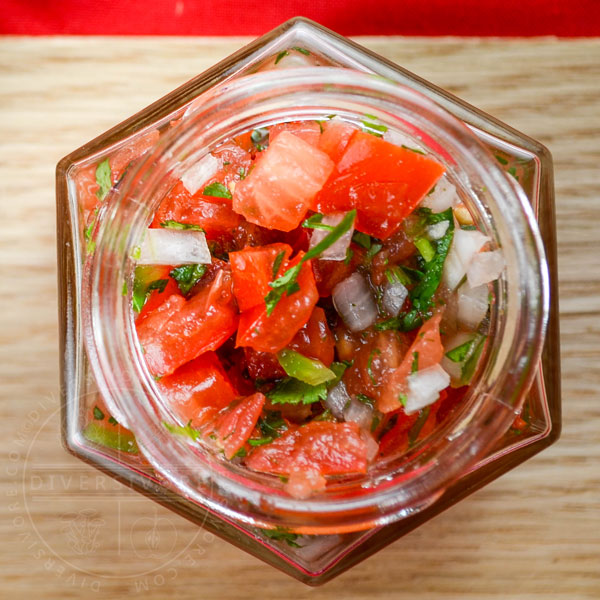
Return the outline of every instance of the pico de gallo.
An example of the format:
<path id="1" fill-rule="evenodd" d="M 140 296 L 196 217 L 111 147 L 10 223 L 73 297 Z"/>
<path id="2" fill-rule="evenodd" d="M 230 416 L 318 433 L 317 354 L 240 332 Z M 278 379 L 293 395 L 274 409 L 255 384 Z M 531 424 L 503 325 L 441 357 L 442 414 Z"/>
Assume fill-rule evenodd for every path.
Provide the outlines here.
<path id="1" fill-rule="evenodd" d="M 479 229 L 441 163 L 413 143 L 401 143 L 373 115 L 353 124 L 332 115 L 321 121 L 288 122 L 255 129 L 224 143 L 189 169 L 162 199 L 141 245 L 134 250 L 135 278 L 123 288 L 131 297 L 136 330 L 146 364 L 158 389 L 179 421 L 163 425 L 175 435 L 184 435 L 252 471 L 281 477 L 289 494 L 300 499 L 325 489 L 329 480 L 367 473 L 370 465 L 394 457 L 426 439 L 461 402 L 476 371 L 487 336 L 492 283 L 504 269 L 503 255 Z M 153 145 L 159 132 L 150 132 L 134 147 L 96 165 L 82 185 L 88 195 L 88 251 L 94 250 L 91 233 L 98 206 L 133 158 Z"/>

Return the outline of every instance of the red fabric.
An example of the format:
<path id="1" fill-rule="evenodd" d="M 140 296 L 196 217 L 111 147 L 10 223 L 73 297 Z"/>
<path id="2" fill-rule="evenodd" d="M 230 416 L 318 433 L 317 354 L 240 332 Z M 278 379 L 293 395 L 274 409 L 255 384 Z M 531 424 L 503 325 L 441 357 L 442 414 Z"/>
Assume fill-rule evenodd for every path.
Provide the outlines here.
<path id="1" fill-rule="evenodd" d="M 3 0 L 0 19 L 0 34 L 50 35 L 55 34 L 139 35 L 261 35 L 295 15 L 306 16 L 344 35 L 401 35 L 522 36 L 557 35 L 567 37 L 600 35 L 600 0 L 381 0 L 377 3 L 358 0 L 292 0 L 286 1 L 230 0 L 128 0 L 121 2 L 102 0 Z"/>

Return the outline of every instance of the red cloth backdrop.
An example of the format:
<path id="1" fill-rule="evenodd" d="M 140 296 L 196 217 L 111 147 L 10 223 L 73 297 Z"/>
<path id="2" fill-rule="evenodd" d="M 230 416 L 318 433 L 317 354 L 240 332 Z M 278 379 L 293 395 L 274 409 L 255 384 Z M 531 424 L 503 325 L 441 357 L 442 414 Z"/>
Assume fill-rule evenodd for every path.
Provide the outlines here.
<path id="1" fill-rule="evenodd" d="M 70 34 L 101 35 L 254 35 L 265 33 L 291 17 L 301 15 L 312 19 L 344 35 L 393 35 L 528 36 L 555 35 L 567 37 L 600 35 L 600 0 L 381 0 L 377 2 L 365 0 L 293 0 L 287 1 L 231 0 L 3 0 L 0 4 L 0 33 L 35 35 Z"/>

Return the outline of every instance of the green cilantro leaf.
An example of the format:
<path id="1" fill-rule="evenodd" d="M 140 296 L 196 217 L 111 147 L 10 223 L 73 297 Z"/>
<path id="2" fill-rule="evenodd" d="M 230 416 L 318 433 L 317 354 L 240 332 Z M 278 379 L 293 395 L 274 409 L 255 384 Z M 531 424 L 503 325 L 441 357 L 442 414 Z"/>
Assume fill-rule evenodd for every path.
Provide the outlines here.
<path id="1" fill-rule="evenodd" d="M 282 417 L 280 411 L 266 411 L 264 415 L 260 417 L 257 426 L 264 438 L 276 439 L 282 435 L 287 429 L 287 423 Z"/>
<path id="2" fill-rule="evenodd" d="M 419 352 L 415 351 L 414 353 L 413 351 L 413 361 L 411 365 L 411 374 L 415 373 L 418 371 L 419 359 Z"/>
<path id="3" fill-rule="evenodd" d="M 410 448 L 415 444 L 420 433 L 429 415 L 430 409 L 430 405 L 421 410 L 418 417 L 416 421 L 409 431 L 408 437 L 409 447 Z"/>
<path id="4" fill-rule="evenodd" d="M 276 256 L 273 263 L 272 270 L 272 277 L 275 279 L 285 256 L 285 250 L 281 250 Z"/>
<path id="5" fill-rule="evenodd" d="M 160 223 L 161 227 L 170 229 L 179 230 L 191 230 L 200 231 L 204 232 L 204 229 L 200 225 L 194 224 L 183 223 L 173 220 L 168 220 Z"/>
<path id="6" fill-rule="evenodd" d="M 377 380 L 373 374 L 372 369 L 372 362 L 375 355 L 380 355 L 382 351 L 378 348 L 373 348 L 370 353 L 368 357 L 367 366 L 367 372 L 371 381 L 374 385 L 378 385 Z"/>
<path id="7" fill-rule="evenodd" d="M 97 198 L 101 201 L 103 201 L 111 189 L 112 187 L 111 174 L 111 170 L 108 159 L 105 159 L 98 164 L 95 173 L 96 182 L 99 188 L 96 193 Z"/>
<path id="8" fill-rule="evenodd" d="M 282 50 L 284 51 L 279 52 L 277 56 L 274 65 L 278 64 L 282 58 L 283 59 L 285 56 L 289 55 L 289 52 L 286 50 Z"/>
<path id="9" fill-rule="evenodd" d="M 476 338 L 474 338 L 452 349 L 445 353 L 446 357 L 450 359 L 452 362 L 459 363 L 463 362 L 466 359 L 470 352 L 472 347 L 476 341 Z"/>
<path id="10" fill-rule="evenodd" d="M 232 195 L 228 188 L 224 184 L 220 182 L 213 182 L 204 188 L 202 194 L 206 196 L 217 197 L 229 199 L 232 199 Z"/>
<path id="11" fill-rule="evenodd" d="M 191 426 L 191 420 L 184 426 L 174 425 L 164 422 L 162 423 L 168 431 L 173 434 L 188 437 L 194 441 L 198 440 L 201 436 L 200 432 Z"/>
<path id="12" fill-rule="evenodd" d="M 309 50 L 305 48 L 296 46 L 294 46 L 293 49 L 307 56 L 311 54 Z"/>
<path id="13" fill-rule="evenodd" d="M 296 281 L 303 264 L 309 260 L 316 257 L 332 245 L 338 240 L 353 226 L 356 216 L 356 210 L 354 209 L 347 213 L 337 226 L 330 232 L 316 245 L 307 252 L 295 266 L 290 268 L 281 276 L 269 284 L 272 289 L 265 298 L 267 310 L 267 315 L 270 316 L 285 292 L 288 296 L 300 289 Z"/>
<path id="14" fill-rule="evenodd" d="M 362 247 L 368 250 L 371 248 L 371 238 L 369 235 L 359 231 L 355 231 L 352 237 L 352 241 Z"/>
<path id="15" fill-rule="evenodd" d="M 170 272 L 170 276 L 177 281 L 179 288 L 184 295 L 188 293 L 202 278 L 206 272 L 208 266 L 204 264 L 192 264 L 190 265 L 185 265 L 175 268 Z"/>
<path id="16" fill-rule="evenodd" d="M 93 411 L 93 413 L 94 419 L 99 420 L 103 420 L 105 416 L 103 412 L 98 406 L 94 406 Z"/>
<path id="17" fill-rule="evenodd" d="M 419 149 L 410 147 L 405 145 L 400 146 L 404 149 L 418 154 L 425 155 L 426 153 Z"/>
<path id="18" fill-rule="evenodd" d="M 261 530 L 265 536 L 273 540 L 280 541 L 285 541 L 289 546 L 297 548 L 303 547 L 297 542 L 299 535 L 288 531 L 289 530 L 279 527 L 275 529 L 261 529 Z"/>
<path id="19" fill-rule="evenodd" d="M 274 388 L 265 394 L 273 404 L 310 404 L 327 398 L 327 387 L 325 382 L 314 386 L 303 382 L 291 377 L 286 377 L 278 382 Z"/>

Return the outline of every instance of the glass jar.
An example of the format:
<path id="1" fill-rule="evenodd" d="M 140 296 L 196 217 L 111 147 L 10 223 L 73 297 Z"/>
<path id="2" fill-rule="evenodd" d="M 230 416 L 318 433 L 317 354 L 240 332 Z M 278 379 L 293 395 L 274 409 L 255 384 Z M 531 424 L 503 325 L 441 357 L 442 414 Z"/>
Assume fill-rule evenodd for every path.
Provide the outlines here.
<path id="1" fill-rule="evenodd" d="M 559 408 L 556 362 L 558 358 L 555 305 L 550 305 L 547 253 L 552 281 L 556 277 L 550 157 L 543 147 L 335 34 L 302 19 L 295 18 L 59 163 L 57 175 L 63 359 L 63 434 L 67 448 L 85 460 L 305 582 L 322 583 L 533 454 L 558 436 Z M 426 439 L 405 454 L 370 470 L 366 476 L 330 483 L 326 491 L 303 501 L 288 497 L 277 478 L 248 472 L 170 434 L 162 423 L 178 421 L 161 398 L 142 358 L 131 314 L 131 288 L 135 250 L 164 192 L 192 165 L 226 139 L 243 132 L 287 120 L 324 118 L 332 112 L 358 124 L 371 114 L 397 139 L 426 150 L 443 163 L 474 215 L 478 227 L 503 249 L 508 267 L 495 285 L 490 337 L 477 376 L 460 410 Z M 132 162 L 94 216 L 79 200 L 90 173 L 106 157 L 114 164 Z M 118 442 L 107 448 L 91 413 L 99 397 L 120 426 L 111 432 Z M 544 331 L 550 318 L 549 337 L 543 347 Z"/>

